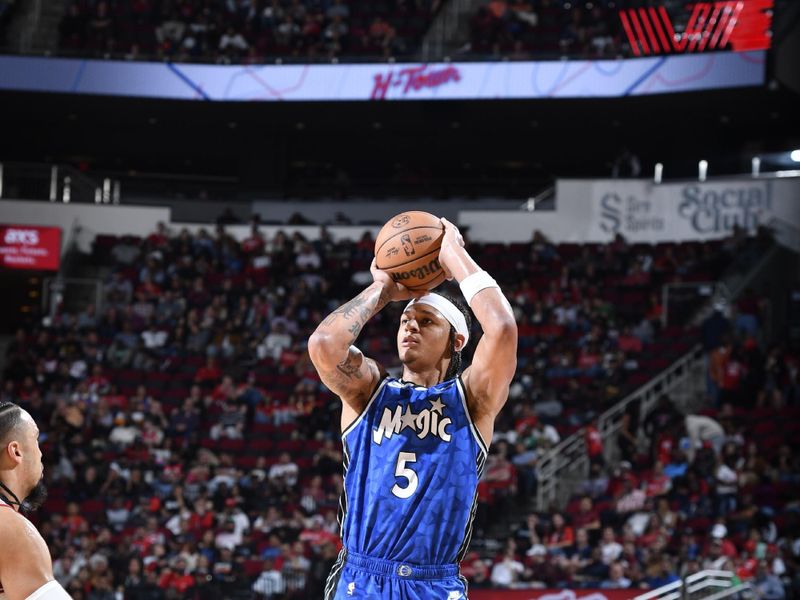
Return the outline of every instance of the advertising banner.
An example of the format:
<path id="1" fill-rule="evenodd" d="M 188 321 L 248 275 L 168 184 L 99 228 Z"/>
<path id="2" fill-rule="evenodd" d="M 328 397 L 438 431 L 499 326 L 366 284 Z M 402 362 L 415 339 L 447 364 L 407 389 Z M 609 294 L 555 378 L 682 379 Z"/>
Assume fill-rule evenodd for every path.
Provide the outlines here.
<path id="1" fill-rule="evenodd" d="M 47 270 L 58 271 L 60 264 L 61 234 L 60 228 L 22 225 L 0 225 L 0 257 L 3 267 L 14 269 L 37 270 Z"/>
<path id="2" fill-rule="evenodd" d="M 800 177 L 755 179 L 743 177 L 700 182 L 684 182 L 655 184 L 650 180 L 559 180 L 556 185 L 556 206 L 554 211 L 459 211 L 459 224 L 469 227 L 469 236 L 476 240 L 495 241 L 501 231 L 505 242 L 525 242 L 530 240 L 534 229 L 543 232 L 554 242 L 609 242 L 619 233 L 629 241 L 651 243 L 712 240 L 729 236 L 736 225 L 752 233 L 760 226 L 772 227 L 782 236 L 800 237 Z M 791 241 L 787 238 L 785 245 L 792 247 Z"/>
<path id="3" fill-rule="evenodd" d="M 469 594 L 470 600 L 630 600 L 644 590 L 622 589 L 580 589 L 576 590 L 560 589 L 500 590 L 490 590 L 470 589 Z"/>
<path id="4" fill-rule="evenodd" d="M 797 210 L 797 202 L 775 202 L 775 182 L 754 180 L 711 183 L 690 183 L 679 185 L 653 185 L 648 183 L 619 181 L 599 182 L 592 186 L 591 206 L 592 214 L 588 236 L 593 239 L 607 238 L 619 233 L 632 241 L 649 241 L 653 240 L 674 241 L 712 239 L 728 235 L 736 225 L 751 231 L 775 218 L 789 219 Z"/>
<path id="5" fill-rule="evenodd" d="M 718 52 L 705 54 L 669 55 L 630 59 L 452 63 L 387 63 L 323 65 L 211 65 L 0 56 L 0 90 L 30 91 L 213 101 L 334 101 L 478 100 L 593 97 L 619 97 L 762 85 L 765 80 L 765 50 L 745 52 Z"/>

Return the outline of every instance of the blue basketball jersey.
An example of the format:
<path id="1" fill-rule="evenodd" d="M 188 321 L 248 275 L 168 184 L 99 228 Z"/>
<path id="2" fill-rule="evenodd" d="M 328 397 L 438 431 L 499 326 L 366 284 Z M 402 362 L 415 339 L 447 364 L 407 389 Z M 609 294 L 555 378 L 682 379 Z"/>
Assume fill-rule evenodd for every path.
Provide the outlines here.
<path id="1" fill-rule="evenodd" d="M 468 547 L 477 499 L 477 485 L 485 464 L 487 449 L 469 415 L 463 384 L 457 377 L 428 388 L 386 377 L 379 385 L 363 412 L 342 434 L 344 453 L 344 492 L 341 502 L 340 521 L 345 552 L 387 560 L 413 564 L 441 565 L 459 563 Z"/>

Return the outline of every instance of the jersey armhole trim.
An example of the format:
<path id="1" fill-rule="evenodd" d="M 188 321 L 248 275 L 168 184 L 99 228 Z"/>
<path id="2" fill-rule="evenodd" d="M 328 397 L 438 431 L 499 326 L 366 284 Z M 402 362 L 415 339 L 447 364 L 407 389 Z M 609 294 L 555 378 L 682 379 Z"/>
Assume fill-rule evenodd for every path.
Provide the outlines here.
<path id="1" fill-rule="evenodd" d="M 51 580 L 43 585 L 26 598 L 26 600 L 70 600 L 71 598 L 57 580 Z"/>
<path id="2" fill-rule="evenodd" d="M 469 410 L 465 388 L 463 381 L 459 374 L 456 379 L 457 388 L 461 397 L 463 408 L 471 430 L 478 444 L 484 455 L 488 455 L 488 447 L 479 431 L 474 423 Z"/>
<path id="3" fill-rule="evenodd" d="M 344 440 L 348 433 L 352 431 L 364 417 L 370 408 L 372 404 L 378 396 L 388 380 L 390 379 L 388 375 L 382 378 L 377 385 L 369 400 L 362 411 L 354 420 L 354 421 L 343 430 L 341 435 L 341 439 Z"/>

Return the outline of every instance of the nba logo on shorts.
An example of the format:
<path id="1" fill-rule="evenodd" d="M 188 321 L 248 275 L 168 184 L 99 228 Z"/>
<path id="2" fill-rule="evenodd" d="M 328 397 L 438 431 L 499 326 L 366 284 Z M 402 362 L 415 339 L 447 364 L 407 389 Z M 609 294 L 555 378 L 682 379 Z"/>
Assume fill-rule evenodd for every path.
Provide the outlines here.
<path id="1" fill-rule="evenodd" d="M 355 586 L 355 582 L 352 582 L 348 584 L 347 589 L 347 595 L 349 596 L 353 596 L 354 594 Z"/>
<path id="2" fill-rule="evenodd" d="M 464 597 L 463 596 L 461 591 L 456 590 L 454 591 L 449 592 L 448 596 L 446 600 L 460 600 Z"/>

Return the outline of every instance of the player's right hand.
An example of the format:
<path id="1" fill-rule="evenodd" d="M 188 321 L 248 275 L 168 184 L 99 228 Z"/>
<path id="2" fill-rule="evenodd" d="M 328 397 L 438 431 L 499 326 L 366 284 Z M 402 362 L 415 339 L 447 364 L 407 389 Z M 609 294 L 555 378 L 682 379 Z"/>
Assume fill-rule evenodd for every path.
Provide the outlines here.
<path id="1" fill-rule="evenodd" d="M 377 268 L 375 259 L 373 258 L 370 269 L 374 282 L 381 284 L 390 301 L 406 301 L 424 296 L 427 292 L 425 290 L 415 291 L 409 289 L 403 285 L 394 281 L 389 273 Z"/>

